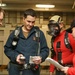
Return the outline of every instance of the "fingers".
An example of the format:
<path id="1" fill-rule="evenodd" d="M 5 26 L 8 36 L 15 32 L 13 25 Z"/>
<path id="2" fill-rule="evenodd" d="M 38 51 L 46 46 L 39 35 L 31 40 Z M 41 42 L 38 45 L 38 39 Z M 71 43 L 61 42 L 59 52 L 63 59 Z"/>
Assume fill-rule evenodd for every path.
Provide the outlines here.
<path id="1" fill-rule="evenodd" d="M 34 58 L 32 59 L 35 64 L 40 64 L 41 62 L 41 57 L 39 56 L 34 56 Z"/>
<path id="2" fill-rule="evenodd" d="M 25 62 L 25 60 L 21 60 L 21 57 L 25 57 L 21 54 L 19 54 L 16 59 L 17 63 L 20 64 L 24 64 Z"/>

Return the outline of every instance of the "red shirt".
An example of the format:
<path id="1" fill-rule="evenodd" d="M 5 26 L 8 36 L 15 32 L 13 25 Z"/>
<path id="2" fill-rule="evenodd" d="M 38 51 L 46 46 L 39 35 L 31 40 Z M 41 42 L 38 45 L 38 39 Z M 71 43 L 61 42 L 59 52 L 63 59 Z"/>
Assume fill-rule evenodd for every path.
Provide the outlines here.
<path id="1" fill-rule="evenodd" d="M 65 45 L 64 39 L 65 37 L 65 32 L 67 31 L 64 31 L 60 33 L 55 39 L 53 43 L 54 51 L 55 49 L 56 54 L 53 59 L 57 61 L 58 61 L 57 53 L 58 55 L 57 46 L 57 42 L 61 41 L 60 42 L 60 50 L 62 53 L 61 59 L 63 62 L 63 64 L 71 64 L 72 62 L 72 61 L 74 54 L 75 50 L 74 52 L 75 48 L 75 41 L 73 37 L 70 33 L 68 33 L 68 37 L 73 50 L 73 52 L 70 51 Z M 54 72 L 55 66 L 51 64 L 50 67 L 50 72 Z"/>
<path id="2" fill-rule="evenodd" d="M 70 67 L 68 70 L 68 75 L 75 75 L 75 56 L 74 54 L 73 61 L 73 67 Z"/>

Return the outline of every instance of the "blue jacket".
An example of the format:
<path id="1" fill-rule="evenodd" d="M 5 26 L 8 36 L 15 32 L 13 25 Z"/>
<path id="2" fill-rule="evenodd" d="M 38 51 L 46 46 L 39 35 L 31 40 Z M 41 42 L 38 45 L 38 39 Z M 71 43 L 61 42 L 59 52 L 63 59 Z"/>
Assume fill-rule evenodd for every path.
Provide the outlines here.
<path id="1" fill-rule="evenodd" d="M 24 62 L 29 63 L 29 57 L 31 56 L 35 56 L 37 54 L 38 46 L 38 41 L 37 43 L 35 39 L 35 35 L 36 31 L 35 33 L 35 27 L 32 28 L 27 38 L 25 38 L 22 31 L 22 27 L 20 27 L 19 39 L 18 42 L 17 47 L 13 50 L 12 46 L 13 48 L 12 43 L 14 35 L 14 31 L 11 33 L 4 47 L 4 52 L 9 59 L 13 62 L 16 63 L 16 58 L 18 54 L 22 54 L 26 57 L 26 61 Z M 48 48 L 46 40 L 43 32 L 40 30 L 40 55 L 42 58 L 42 63 L 44 61 L 49 54 L 49 48 Z"/>

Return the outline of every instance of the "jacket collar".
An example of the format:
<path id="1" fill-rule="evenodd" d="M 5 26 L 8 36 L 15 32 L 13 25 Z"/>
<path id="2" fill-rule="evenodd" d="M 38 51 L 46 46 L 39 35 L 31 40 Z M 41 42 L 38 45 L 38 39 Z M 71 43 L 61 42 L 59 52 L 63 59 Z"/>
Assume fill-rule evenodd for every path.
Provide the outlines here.
<path id="1" fill-rule="evenodd" d="M 24 38 L 25 38 L 23 34 L 22 27 L 20 27 L 20 32 L 19 37 Z M 28 38 L 31 34 L 35 33 L 35 27 L 33 27 L 30 32 L 28 36 Z"/>

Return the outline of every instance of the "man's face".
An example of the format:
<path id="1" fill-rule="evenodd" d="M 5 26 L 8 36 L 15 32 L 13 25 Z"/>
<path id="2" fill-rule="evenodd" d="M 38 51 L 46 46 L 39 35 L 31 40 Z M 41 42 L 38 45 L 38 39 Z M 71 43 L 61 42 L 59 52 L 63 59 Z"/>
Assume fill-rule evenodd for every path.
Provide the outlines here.
<path id="1" fill-rule="evenodd" d="M 3 17 L 3 12 L 0 12 L 0 27 L 2 25 Z"/>
<path id="2" fill-rule="evenodd" d="M 27 17 L 23 19 L 24 25 L 25 30 L 30 31 L 32 28 L 34 26 L 36 17 L 33 17 L 29 15 Z"/>

